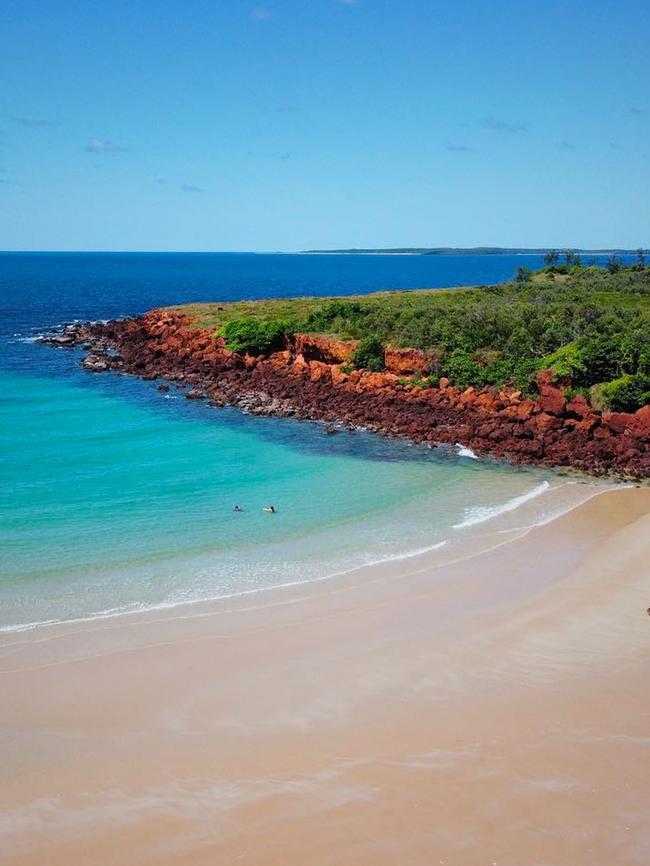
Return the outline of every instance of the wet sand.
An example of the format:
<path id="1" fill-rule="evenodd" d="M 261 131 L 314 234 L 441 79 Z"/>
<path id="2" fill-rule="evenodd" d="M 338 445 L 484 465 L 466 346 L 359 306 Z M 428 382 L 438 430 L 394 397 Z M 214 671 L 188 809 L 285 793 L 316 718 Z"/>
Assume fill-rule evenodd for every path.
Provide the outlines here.
<path id="1" fill-rule="evenodd" d="M 436 568 L 427 556 L 241 600 L 3 636 L 0 641 L 0 863 L 25 866 L 171 864 L 284 864 L 503 866 L 620 866 L 650 863 L 650 688 L 650 489 L 626 489 L 602 493 L 569 514 L 493 550 Z"/>

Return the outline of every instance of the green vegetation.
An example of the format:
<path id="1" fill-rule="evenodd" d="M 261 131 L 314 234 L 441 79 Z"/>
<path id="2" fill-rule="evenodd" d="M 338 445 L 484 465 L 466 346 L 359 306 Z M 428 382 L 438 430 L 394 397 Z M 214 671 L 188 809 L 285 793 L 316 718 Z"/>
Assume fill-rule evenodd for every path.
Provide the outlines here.
<path id="1" fill-rule="evenodd" d="M 240 317 L 228 321 L 223 327 L 221 333 L 230 349 L 239 353 L 248 353 L 254 356 L 268 354 L 282 347 L 287 336 L 293 329 L 289 322 L 284 322 L 276 320 L 260 320 L 248 317 Z"/>
<path id="2" fill-rule="evenodd" d="M 380 340 L 374 336 L 370 336 L 362 338 L 358 347 L 352 355 L 351 360 L 354 366 L 358 369 L 365 369 L 374 372 L 379 372 L 385 369 L 385 352 L 384 347 Z"/>
<path id="3" fill-rule="evenodd" d="M 610 409 L 615 411 L 632 412 L 640 406 L 650 403 L 650 376 L 641 373 L 634 375 L 625 374 L 618 378 L 609 382 L 595 385 L 590 389 L 590 399 L 593 406 L 598 409 Z"/>
<path id="4" fill-rule="evenodd" d="M 531 274 L 522 268 L 512 283 L 466 289 L 384 292 L 358 297 L 318 298 L 196 305 L 183 308 L 198 326 L 209 327 L 224 336 L 230 348 L 255 354 L 266 353 L 281 346 L 286 336 L 295 332 L 318 333 L 362 341 L 351 363 L 367 369 L 383 369 L 385 346 L 423 349 L 431 359 L 430 373 L 412 382 L 420 387 L 433 384 L 443 375 L 458 387 L 513 384 L 527 392 L 533 385 L 537 370 L 552 368 L 560 385 L 587 394 L 598 407 L 631 410 L 650 401 L 650 267 L 646 267 L 641 250 L 636 264 L 625 267 L 611 261 L 607 267 L 582 266 L 578 257 L 570 252 L 550 255 L 545 270 Z"/>
<path id="5" fill-rule="evenodd" d="M 521 266 L 517 269 L 517 273 L 515 279 L 519 283 L 523 283 L 531 281 L 534 273 L 532 269 L 525 266 Z"/>

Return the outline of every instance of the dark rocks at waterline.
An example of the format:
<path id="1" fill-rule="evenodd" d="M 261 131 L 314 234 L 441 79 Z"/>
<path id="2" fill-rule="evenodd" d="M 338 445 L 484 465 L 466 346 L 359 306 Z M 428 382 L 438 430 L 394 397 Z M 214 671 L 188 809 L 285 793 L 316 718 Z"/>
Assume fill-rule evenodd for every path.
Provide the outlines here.
<path id="1" fill-rule="evenodd" d="M 84 369 L 90 372 L 106 372 L 110 367 L 108 360 L 101 356 L 89 354 L 82 360 L 81 365 Z"/>
<path id="2" fill-rule="evenodd" d="M 40 335 L 36 338 L 36 342 L 48 345 L 57 348 L 72 348 L 76 345 L 78 341 L 72 334 L 62 333 L 57 333 L 51 334 Z"/>

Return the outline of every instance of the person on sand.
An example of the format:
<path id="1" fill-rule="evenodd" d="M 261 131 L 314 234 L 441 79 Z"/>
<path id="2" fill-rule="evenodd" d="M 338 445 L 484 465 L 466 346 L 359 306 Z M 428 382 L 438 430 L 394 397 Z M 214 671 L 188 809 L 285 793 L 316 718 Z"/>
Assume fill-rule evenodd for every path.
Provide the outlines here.
<path id="1" fill-rule="evenodd" d="M 242 512 L 243 510 L 239 505 L 235 505 L 233 509 L 234 512 Z"/>
<path id="2" fill-rule="evenodd" d="M 276 509 L 275 509 L 274 505 L 270 505 L 263 508 L 264 511 L 270 513 L 276 513 Z"/>

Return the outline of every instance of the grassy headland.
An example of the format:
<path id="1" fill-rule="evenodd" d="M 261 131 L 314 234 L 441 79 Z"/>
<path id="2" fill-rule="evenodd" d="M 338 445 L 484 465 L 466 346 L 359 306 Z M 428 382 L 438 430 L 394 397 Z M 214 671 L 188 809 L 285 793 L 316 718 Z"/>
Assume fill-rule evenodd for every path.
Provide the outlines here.
<path id="1" fill-rule="evenodd" d="M 501 285 L 445 290 L 420 290 L 385 292 L 353 297 L 307 298 L 188 305 L 182 308 L 196 326 L 214 329 L 234 351 L 266 354 L 281 347 L 286 338 L 295 333 L 318 333 L 362 342 L 361 350 L 355 359 L 356 366 L 381 370 L 383 346 L 419 349 L 431 357 L 429 376 L 418 376 L 420 386 L 435 385 L 443 375 L 459 388 L 514 385 L 527 392 L 539 370 L 549 368 L 555 371 L 556 381 L 572 393 L 585 393 L 595 408 L 631 411 L 650 402 L 650 269 L 642 263 L 626 268 L 614 261 L 610 268 L 552 265 L 534 274 L 522 268 L 516 280 Z"/>

